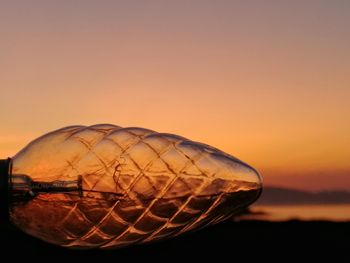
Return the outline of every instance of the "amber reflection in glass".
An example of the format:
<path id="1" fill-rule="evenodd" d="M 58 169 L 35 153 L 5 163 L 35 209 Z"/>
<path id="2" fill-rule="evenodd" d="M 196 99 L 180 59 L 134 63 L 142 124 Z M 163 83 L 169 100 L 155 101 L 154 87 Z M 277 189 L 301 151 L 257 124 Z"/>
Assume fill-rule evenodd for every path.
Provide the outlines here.
<path id="1" fill-rule="evenodd" d="M 10 214 L 12 221 L 25 232 L 51 243 L 68 247 L 95 248 L 113 248 L 133 244 L 163 239 L 219 222 L 231 216 L 237 211 L 255 201 L 260 193 L 262 185 L 260 176 L 254 169 L 235 158 L 215 148 L 177 136 L 140 128 L 123 128 L 113 125 L 95 125 L 93 126 L 73 126 L 54 131 L 39 138 L 31 143 L 14 157 L 11 181 L 13 195 Z"/>

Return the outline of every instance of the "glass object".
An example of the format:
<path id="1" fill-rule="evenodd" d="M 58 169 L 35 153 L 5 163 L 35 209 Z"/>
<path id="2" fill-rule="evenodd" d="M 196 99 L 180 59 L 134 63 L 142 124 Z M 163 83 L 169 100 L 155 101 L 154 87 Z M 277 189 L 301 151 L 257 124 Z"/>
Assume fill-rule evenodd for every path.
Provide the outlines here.
<path id="1" fill-rule="evenodd" d="M 45 241 L 66 247 L 83 248 L 114 248 L 134 244 L 164 239 L 222 221 L 253 202 L 259 197 L 262 187 L 262 181 L 256 170 L 239 160 L 213 147 L 178 136 L 140 128 L 123 128 L 114 125 L 102 124 L 91 126 L 70 126 L 47 134 L 35 140 L 13 157 L 8 177 L 9 218 L 16 226 L 25 232 Z"/>

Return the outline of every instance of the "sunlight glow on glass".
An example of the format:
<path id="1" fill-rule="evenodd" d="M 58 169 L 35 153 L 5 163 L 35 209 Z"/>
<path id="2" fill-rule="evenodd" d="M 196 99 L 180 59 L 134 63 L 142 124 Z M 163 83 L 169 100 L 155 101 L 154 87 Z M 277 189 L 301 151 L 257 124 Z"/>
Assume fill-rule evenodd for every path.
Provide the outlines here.
<path id="1" fill-rule="evenodd" d="M 178 136 L 140 128 L 123 128 L 113 125 L 101 124 L 92 126 L 71 126 L 47 134 L 35 140 L 12 158 L 12 168 L 9 173 L 9 212 L 10 220 L 23 231 L 47 242 L 68 247 L 91 248 L 115 248 L 132 244 L 160 240 L 217 223 L 231 216 L 257 199 L 262 189 L 262 182 L 258 173 L 251 167 L 237 159 L 213 147 Z"/>

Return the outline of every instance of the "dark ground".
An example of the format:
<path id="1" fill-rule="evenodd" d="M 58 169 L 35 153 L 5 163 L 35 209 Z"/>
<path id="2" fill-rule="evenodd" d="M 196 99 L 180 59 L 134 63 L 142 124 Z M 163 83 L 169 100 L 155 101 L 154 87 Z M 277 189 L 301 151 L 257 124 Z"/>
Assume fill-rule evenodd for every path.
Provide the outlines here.
<path id="1" fill-rule="evenodd" d="M 86 260 L 99 263 L 110 262 L 141 262 L 160 261 L 167 262 L 171 259 L 187 262 L 187 259 L 202 260 L 217 262 L 224 261 L 236 261 L 237 257 L 249 260 L 260 259 L 299 259 L 303 261 L 306 257 L 312 259 L 316 257 L 327 258 L 341 262 L 350 262 L 350 223 L 314 222 L 307 222 L 293 221 L 276 223 L 259 221 L 248 221 L 234 222 L 230 221 L 173 239 L 148 245 L 141 245 L 115 250 L 73 250 L 62 248 L 47 244 L 23 234 L 13 227 L 2 224 L 0 228 L 2 256 L 11 256 L 12 261 L 23 260 L 23 256 L 32 260 L 44 260 L 48 262 L 58 259 L 76 260 L 80 262 Z"/>

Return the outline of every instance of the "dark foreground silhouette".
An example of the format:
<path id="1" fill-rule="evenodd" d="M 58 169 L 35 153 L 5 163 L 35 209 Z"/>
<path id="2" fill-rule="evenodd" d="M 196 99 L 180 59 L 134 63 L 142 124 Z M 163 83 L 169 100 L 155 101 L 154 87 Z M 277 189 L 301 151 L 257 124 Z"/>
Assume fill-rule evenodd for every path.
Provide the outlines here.
<path id="1" fill-rule="evenodd" d="M 80 261 L 87 260 L 98 263 L 111 262 L 145 262 L 156 261 L 169 262 L 169 260 L 176 260 L 180 263 L 185 262 L 189 259 L 193 259 L 194 261 L 216 259 L 212 262 L 223 262 L 231 258 L 230 262 L 239 262 L 233 259 L 237 256 L 249 259 L 264 257 L 271 259 L 280 257 L 276 251 L 281 252 L 286 258 L 310 255 L 313 258 L 327 254 L 333 259 L 350 259 L 348 254 L 350 235 L 350 223 L 340 223 L 317 221 L 308 222 L 296 221 L 280 222 L 252 221 L 242 221 L 238 222 L 228 221 L 199 231 L 161 242 L 144 245 L 140 245 L 114 250 L 72 250 L 51 245 L 31 237 L 10 226 L 2 224 L 0 230 L 1 252 L 3 256 L 11 256 L 13 262 L 24 256 L 29 259 L 50 261 L 65 258 Z"/>

